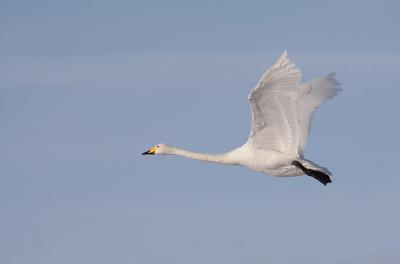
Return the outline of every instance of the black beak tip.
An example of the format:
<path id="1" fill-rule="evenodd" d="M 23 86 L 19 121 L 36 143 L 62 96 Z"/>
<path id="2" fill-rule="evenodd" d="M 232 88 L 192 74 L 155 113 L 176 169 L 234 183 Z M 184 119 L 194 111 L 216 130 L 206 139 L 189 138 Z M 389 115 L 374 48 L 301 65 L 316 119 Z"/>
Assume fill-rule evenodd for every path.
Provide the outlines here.
<path id="1" fill-rule="evenodd" d="M 150 153 L 146 152 L 143 152 L 142 155 L 148 155 Z"/>

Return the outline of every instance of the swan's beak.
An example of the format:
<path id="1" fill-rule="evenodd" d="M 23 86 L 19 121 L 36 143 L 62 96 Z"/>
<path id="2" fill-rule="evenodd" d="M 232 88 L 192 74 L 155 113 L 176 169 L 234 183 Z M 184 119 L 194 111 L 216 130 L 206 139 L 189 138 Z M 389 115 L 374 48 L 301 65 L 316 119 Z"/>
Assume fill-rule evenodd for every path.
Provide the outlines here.
<path id="1" fill-rule="evenodd" d="M 142 153 L 142 155 L 150 155 L 148 154 L 154 155 L 154 153 L 156 149 L 156 147 L 153 147 L 153 148 L 146 152 Z"/>

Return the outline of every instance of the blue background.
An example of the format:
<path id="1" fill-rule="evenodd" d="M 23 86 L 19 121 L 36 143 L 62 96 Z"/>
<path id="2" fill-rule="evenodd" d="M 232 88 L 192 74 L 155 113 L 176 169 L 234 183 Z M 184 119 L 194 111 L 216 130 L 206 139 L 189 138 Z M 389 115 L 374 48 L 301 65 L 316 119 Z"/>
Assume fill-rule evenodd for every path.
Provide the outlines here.
<path id="1" fill-rule="evenodd" d="M 140 263 L 149 264 L 184 263 L 285 264 L 400 263 L 400 206 L 398 160 L 400 125 L 399 113 L 400 5 L 398 1 L 27 1 L 3 1 L 0 5 L 0 260 L 4 263 Z M 175 156 L 142 156 L 141 154 L 160 142 L 196 152 L 223 153 L 238 147 L 247 141 L 251 123 L 251 113 L 247 97 L 262 75 L 287 48 L 289 58 L 303 71 L 302 83 L 335 71 L 344 91 L 339 96 L 323 105 L 316 113 L 305 154 L 307 158 L 333 171 L 332 184 L 325 186 L 310 177 L 278 178 L 262 174 L 243 167 L 206 163 Z"/>

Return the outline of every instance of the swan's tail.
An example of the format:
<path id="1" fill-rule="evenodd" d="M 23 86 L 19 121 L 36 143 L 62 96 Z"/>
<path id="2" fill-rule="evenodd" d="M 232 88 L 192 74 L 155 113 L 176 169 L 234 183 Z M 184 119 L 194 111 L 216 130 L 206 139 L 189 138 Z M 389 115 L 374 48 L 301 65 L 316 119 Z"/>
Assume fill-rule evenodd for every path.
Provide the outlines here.
<path id="1" fill-rule="evenodd" d="M 306 174 L 316 179 L 322 183 L 322 184 L 326 185 L 327 183 L 331 183 L 331 181 L 330 177 L 326 173 L 316 170 L 305 168 L 301 163 L 297 161 L 293 161 L 292 165 L 293 165 L 299 168 Z"/>

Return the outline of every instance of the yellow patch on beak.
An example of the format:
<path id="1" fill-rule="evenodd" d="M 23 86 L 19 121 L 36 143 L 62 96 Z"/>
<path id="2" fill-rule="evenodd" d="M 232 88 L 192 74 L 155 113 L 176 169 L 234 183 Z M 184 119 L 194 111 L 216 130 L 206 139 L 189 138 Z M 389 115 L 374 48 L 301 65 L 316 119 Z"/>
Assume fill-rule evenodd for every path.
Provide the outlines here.
<path id="1" fill-rule="evenodd" d="M 153 148 L 146 152 L 142 153 L 142 155 L 154 154 L 155 151 L 157 147 L 153 147 Z"/>
<path id="2" fill-rule="evenodd" d="M 157 147 L 154 147 L 148 151 L 149 154 L 153 154 L 155 151 Z"/>

